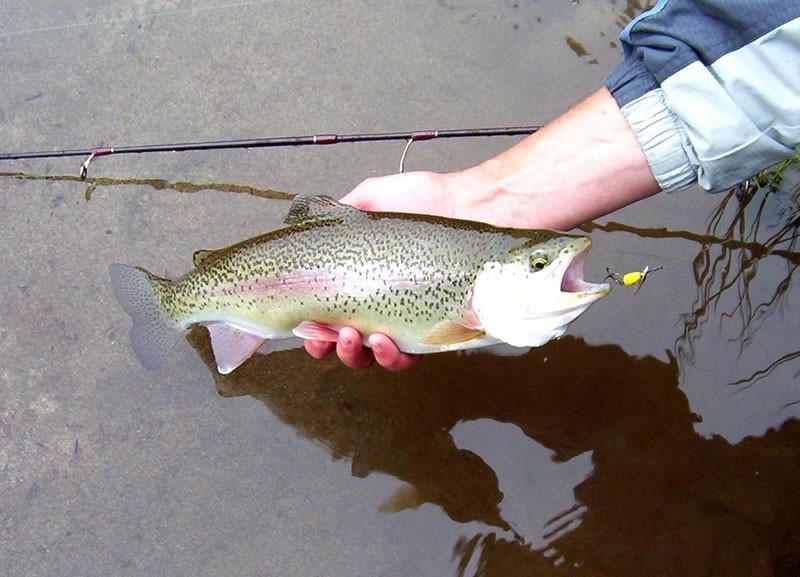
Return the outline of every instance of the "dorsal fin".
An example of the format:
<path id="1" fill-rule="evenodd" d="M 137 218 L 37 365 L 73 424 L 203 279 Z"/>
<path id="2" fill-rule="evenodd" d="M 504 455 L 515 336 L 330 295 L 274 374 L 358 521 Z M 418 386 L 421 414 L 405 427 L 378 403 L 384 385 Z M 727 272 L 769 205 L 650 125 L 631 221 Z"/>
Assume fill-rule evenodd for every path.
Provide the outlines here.
<path id="1" fill-rule="evenodd" d="M 357 209 L 341 203 L 328 196 L 322 195 L 316 196 L 300 196 L 295 198 L 291 207 L 284 221 L 286 225 L 295 225 L 345 216 L 360 213 Z"/>
<path id="2" fill-rule="evenodd" d="M 201 249 L 194 252 L 193 257 L 193 265 L 197 267 L 199 266 L 210 257 L 214 255 L 218 251 L 214 250 Z"/>

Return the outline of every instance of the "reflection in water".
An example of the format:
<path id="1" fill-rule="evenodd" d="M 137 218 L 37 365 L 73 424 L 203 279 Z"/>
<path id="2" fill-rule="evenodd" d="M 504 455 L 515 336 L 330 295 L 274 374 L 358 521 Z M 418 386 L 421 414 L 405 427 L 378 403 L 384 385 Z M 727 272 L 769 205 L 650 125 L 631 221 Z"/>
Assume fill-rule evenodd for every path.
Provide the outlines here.
<path id="1" fill-rule="evenodd" d="M 753 340 L 769 317 L 780 310 L 780 306 L 791 290 L 793 277 L 800 263 L 800 252 L 798 248 L 798 227 L 800 223 L 800 180 L 795 170 L 794 178 L 781 180 L 778 186 L 760 187 L 748 183 L 732 190 L 726 195 L 712 216 L 707 231 L 708 236 L 728 239 L 723 243 L 713 246 L 705 245 L 693 260 L 693 269 L 698 291 L 691 313 L 684 315 L 684 333 L 676 342 L 675 352 L 681 357 L 694 359 L 694 342 L 702 336 L 703 326 L 712 318 L 719 318 L 721 323 L 733 323 L 732 338 L 738 344 L 740 356 Z M 750 375 L 732 384 L 739 386 L 751 386 L 757 381 L 773 373 L 778 367 L 800 360 L 800 349 L 783 352 L 779 351 Z M 786 271 L 772 286 L 764 286 L 764 275 L 757 275 L 758 271 L 770 259 L 781 259 Z M 795 340 L 790 345 L 797 346 Z"/>
<path id="2" fill-rule="evenodd" d="M 755 355 L 749 361 L 745 376 L 728 383 L 742 390 L 771 375 L 779 368 L 791 368 L 800 362 L 800 352 L 797 348 L 797 339 L 776 338 L 770 331 L 759 332 L 773 315 L 782 311 L 782 304 L 788 300 L 800 259 L 798 247 L 798 227 L 800 223 L 800 169 L 795 165 L 785 169 L 783 178 L 769 186 L 742 185 L 726 194 L 712 215 L 705 234 L 663 228 L 645 229 L 614 222 L 605 224 L 589 223 L 580 228 L 587 233 L 598 231 L 630 233 L 642 238 L 687 240 L 697 244 L 699 248 L 692 262 L 697 295 L 690 311 L 682 315 L 684 331 L 675 341 L 673 351 L 682 367 L 695 362 L 695 348 L 709 322 L 714 321 L 709 340 L 734 342 L 739 359 L 757 339 L 760 347 L 769 350 L 770 357 Z M 794 379 L 800 374 L 795 368 Z M 787 403 L 785 408 L 797 403 Z"/>
<path id="3" fill-rule="evenodd" d="M 9 178 L 19 180 L 70 182 L 75 182 L 87 185 L 84 194 L 85 200 L 90 200 L 92 193 L 99 187 L 128 186 L 133 185 L 146 186 L 158 191 L 169 190 L 185 193 L 193 193 L 207 190 L 234 193 L 242 193 L 264 198 L 282 200 L 288 200 L 294 198 L 294 194 L 268 189 L 260 189 L 247 185 L 241 185 L 217 183 L 194 183 L 182 181 L 172 182 L 163 179 L 149 178 L 122 178 L 100 177 L 88 177 L 84 179 L 77 175 L 46 175 L 18 172 L 0 172 L 0 178 Z"/>
<path id="4" fill-rule="evenodd" d="M 778 550 L 782 540 L 790 544 L 797 538 L 791 529 L 800 521 L 800 458 L 800 422 L 788 421 L 778 430 L 732 445 L 718 436 L 707 440 L 694 432 L 695 417 L 678 385 L 678 364 L 673 357 L 666 363 L 651 357 L 633 358 L 616 345 L 594 347 L 569 336 L 519 357 L 430 355 L 413 371 L 397 375 L 378 369 L 354 372 L 335 361 L 314 361 L 301 350 L 258 356 L 227 377 L 217 374 L 204 329 L 194 329 L 188 338 L 206 362 L 223 396 L 250 394 L 303 435 L 324 445 L 335 458 L 349 458 L 356 478 L 375 472 L 389 473 L 408 485 L 386 509 L 413 507 L 424 502 L 436 504 L 455 522 L 477 521 L 496 529 L 466 536 L 453 545 L 457 575 L 743 575 L 768 574 L 770 565 L 782 554 L 785 565 L 798 560 Z M 528 437 L 552 452 L 556 464 L 590 452 L 594 471 L 574 487 L 574 504 L 549 520 L 543 532 L 555 535 L 544 550 L 531 544 L 538 539 L 522 533 L 503 515 L 503 481 L 479 454 L 458 448 L 450 433 L 459 422 L 481 419 L 513 424 Z M 513 488 L 537 500 L 537 483 L 529 482 Z M 579 516 L 565 531 L 556 529 Z"/>

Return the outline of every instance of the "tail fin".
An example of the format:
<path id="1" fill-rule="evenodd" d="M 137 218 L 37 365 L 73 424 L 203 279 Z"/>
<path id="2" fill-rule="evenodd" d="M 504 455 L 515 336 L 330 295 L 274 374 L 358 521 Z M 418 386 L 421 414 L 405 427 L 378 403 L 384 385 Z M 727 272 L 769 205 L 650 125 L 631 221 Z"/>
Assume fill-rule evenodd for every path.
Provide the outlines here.
<path id="1" fill-rule="evenodd" d="M 167 356 L 177 340 L 180 326 L 168 313 L 162 305 L 160 294 L 163 290 L 169 288 L 170 281 L 158 277 L 140 268 L 114 263 L 109 266 L 112 288 L 117 299 L 127 313 L 132 318 L 133 324 L 130 334 L 135 355 L 146 369 L 157 369 Z"/>

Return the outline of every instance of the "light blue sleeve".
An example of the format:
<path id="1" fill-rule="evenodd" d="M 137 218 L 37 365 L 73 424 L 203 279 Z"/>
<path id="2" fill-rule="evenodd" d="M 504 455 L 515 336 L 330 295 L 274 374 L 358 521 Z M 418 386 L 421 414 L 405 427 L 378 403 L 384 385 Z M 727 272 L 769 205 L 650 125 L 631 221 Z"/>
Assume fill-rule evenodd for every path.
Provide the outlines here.
<path id="1" fill-rule="evenodd" d="M 694 0 L 662 0 L 653 9 L 634 20 L 621 34 L 625 60 L 607 78 L 606 84 L 638 138 L 661 189 L 668 192 L 682 189 L 696 182 L 709 192 L 727 190 L 762 169 L 793 155 L 800 140 L 800 1 Z"/>

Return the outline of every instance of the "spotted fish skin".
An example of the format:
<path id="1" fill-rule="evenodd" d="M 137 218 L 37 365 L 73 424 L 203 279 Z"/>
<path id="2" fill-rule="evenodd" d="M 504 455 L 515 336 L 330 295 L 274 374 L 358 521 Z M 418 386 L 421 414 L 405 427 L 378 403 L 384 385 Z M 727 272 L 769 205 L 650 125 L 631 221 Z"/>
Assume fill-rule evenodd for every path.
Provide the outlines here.
<path id="1" fill-rule="evenodd" d="M 137 357 L 150 369 L 160 365 L 179 333 L 194 323 L 208 325 L 219 370 L 230 373 L 266 340 L 296 337 L 333 339 L 341 326 L 352 326 L 365 335 L 377 332 L 389 335 L 405 352 L 426 353 L 490 345 L 503 341 L 502 335 L 488 334 L 473 302 L 477 280 L 516 263 L 530 269 L 531 254 L 538 254 L 550 268 L 574 260 L 589 246 L 587 237 L 551 231 L 503 229 L 481 223 L 421 215 L 363 212 L 323 196 L 299 198 L 291 207 L 285 227 L 220 250 L 198 252 L 196 268 L 175 281 L 161 280 L 143 269 L 116 264 L 110 266 L 112 286 L 119 301 L 133 319 L 132 340 Z M 608 291 L 607 285 L 587 285 L 600 296 Z"/>

